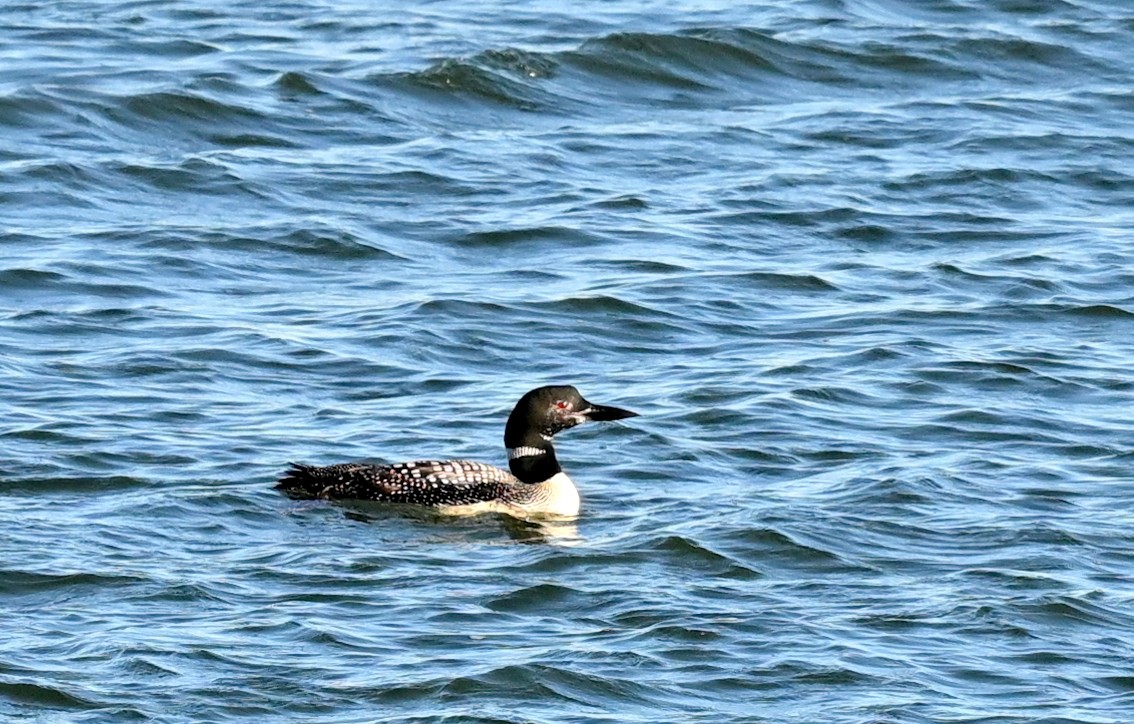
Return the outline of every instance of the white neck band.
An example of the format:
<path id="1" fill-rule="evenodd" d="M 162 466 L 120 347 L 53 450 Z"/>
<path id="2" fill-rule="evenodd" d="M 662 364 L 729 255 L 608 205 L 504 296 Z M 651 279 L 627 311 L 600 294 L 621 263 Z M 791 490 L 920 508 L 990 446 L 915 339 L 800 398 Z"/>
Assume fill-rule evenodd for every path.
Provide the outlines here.
<path id="1" fill-rule="evenodd" d="M 546 453 L 546 449 L 537 447 L 525 446 L 519 446 L 521 447 L 509 448 L 508 451 L 508 459 L 511 460 L 518 458 L 532 456 L 542 455 Z"/>

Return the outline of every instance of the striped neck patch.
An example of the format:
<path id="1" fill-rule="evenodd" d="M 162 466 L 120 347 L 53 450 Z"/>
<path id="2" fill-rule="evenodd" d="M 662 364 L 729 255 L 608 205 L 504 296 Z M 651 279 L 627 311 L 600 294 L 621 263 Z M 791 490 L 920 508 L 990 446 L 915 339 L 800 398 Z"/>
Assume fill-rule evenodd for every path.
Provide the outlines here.
<path id="1" fill-rule="evenodd" d="M 508 451 L 508 459 L 511 460 L 523 457 L 536 456 L 546 454 L 546 449 L 538 447 L 526 446 L 519 446 L 521 447 L 509 448 Z"/>

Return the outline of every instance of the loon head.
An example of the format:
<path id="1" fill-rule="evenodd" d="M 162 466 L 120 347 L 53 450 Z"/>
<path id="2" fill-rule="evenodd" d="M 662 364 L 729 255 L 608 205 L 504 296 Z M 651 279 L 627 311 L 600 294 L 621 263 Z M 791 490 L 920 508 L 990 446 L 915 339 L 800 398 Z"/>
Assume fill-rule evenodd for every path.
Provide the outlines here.
<path id="1" fill-rule="evenodd" d="M 529 391 L 517 403 L 509 417 L 505 430 L 504 441 L 509 450 L 510 468 L 517 477 L 526 482 L 540 482 L 560 471 L 551 443 L 552 437 L 557 433 L 588 421 L 611 421 L 637 416 L 634 412 L 614 407 L 595 404 L 585 400 L 574 386 L 545 386 Z"/>
<path id="2" fill-rule="evenodd" d="M 588 421 L 611 421 L 637 416 L 634 412 L 614 407 L 593 404 L 584 399 L 574 386 L 546 386 L 529 391 L 517 403 L 508 420 L 505 431 L 505 443 L 509 448 L 524 445 L 538 446 L 540 442 L 547 442 L 557 433 Z"/>

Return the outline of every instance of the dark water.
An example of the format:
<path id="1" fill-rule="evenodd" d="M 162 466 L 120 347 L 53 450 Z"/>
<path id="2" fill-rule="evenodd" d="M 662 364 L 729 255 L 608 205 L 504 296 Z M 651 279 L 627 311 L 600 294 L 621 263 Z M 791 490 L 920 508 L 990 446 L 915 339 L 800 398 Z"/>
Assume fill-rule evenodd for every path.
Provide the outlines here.
<path id="1" fill-rule="evenodd" d="M 6 3 L 0 14 L 0 719 L 55 721 L 578 722 L 1128 722 L 1134 714 L 1134 108 L 1131 66 L 1134 5 L 1103 0 L 717 3 L 506 3 L 140 2 Z M 459 456 L 502 463 L 502 421 L 519 393 L 547 382 L 575 382 L 589 398 L 641 411 L 640 419 L 564 434 L 559 455 L 583 492 L 584 512 L 576 524 L 530 525 L 494 517 L 443 519 L 282 499 L 270 486 L 286 462 Z"/>

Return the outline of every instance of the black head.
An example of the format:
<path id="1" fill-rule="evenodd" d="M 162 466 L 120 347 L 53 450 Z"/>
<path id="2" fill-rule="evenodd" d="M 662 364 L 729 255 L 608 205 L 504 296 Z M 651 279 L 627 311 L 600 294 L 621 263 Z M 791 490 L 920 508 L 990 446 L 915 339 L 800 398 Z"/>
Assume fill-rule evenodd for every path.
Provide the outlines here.
<path id="1" fill-rule="evenodd" d="M 535 389 L 527 393 L 518 401 L 507 422 L 504 439 L 510 455 L 509 465 L 511 472 L 524 482 L 542 482 L 560 471 L 550 440 L 557 433 L 588 421 L 610 421 L 636 416 L 634 412 L 618 408 L 593 404 L 585 400 L 574 386 L 548 386 Z"/>
<path id="2" fill-rule="evenodd" d="M 505 431 L 505 445 L 510 448 L 525 445 L 537 446 L 548 441 L 557 433 L 588 421 L 611 421 L 636 416 L 634 412 L 618 408 L 594 404 L 585 400 L 574 386 L 547 386 L 535 389 L 525 394 L 517 403 L 508 420 Z"/>

